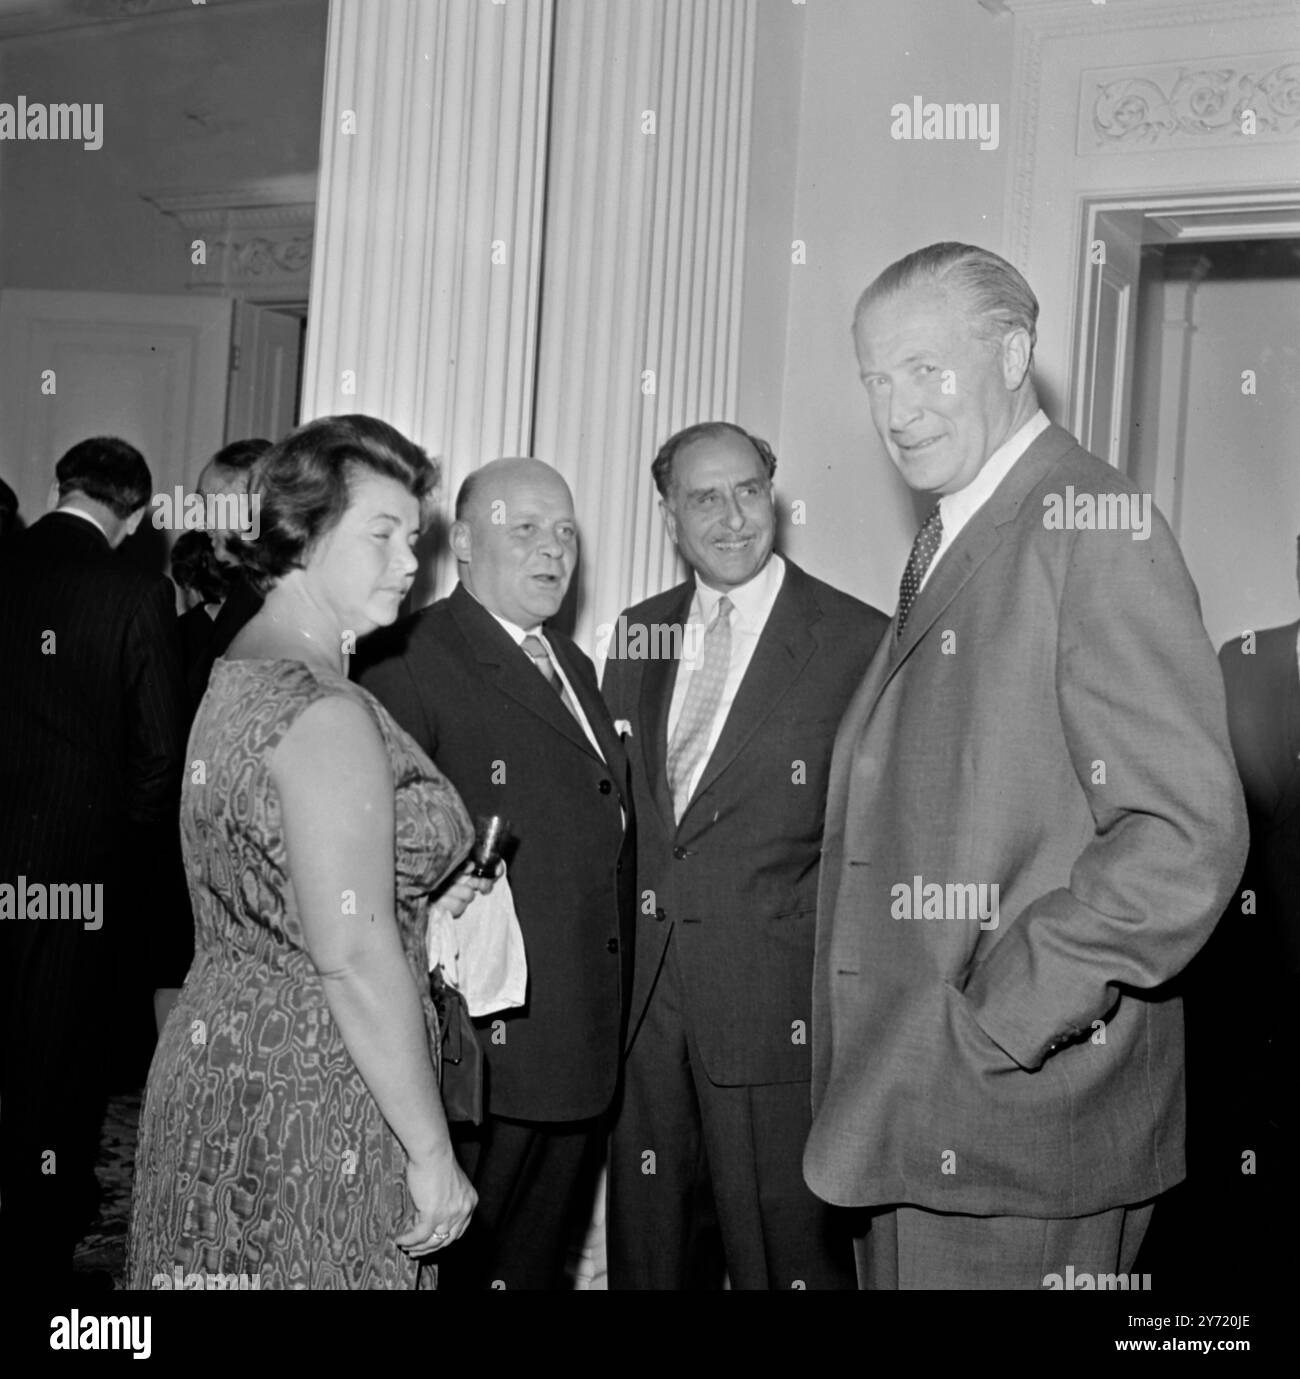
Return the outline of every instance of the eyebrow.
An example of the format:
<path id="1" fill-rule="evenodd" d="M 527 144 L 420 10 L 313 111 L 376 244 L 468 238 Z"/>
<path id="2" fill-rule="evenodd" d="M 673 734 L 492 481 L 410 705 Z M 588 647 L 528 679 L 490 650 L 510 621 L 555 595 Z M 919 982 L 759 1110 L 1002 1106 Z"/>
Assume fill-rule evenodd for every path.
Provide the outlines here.
<path id="1" fill-rule="evenodd" d="M 924 360 L 938 358 L 939 352 L 936 348 L 927 347 L 914 351 L 897 361 L 897 367 L 904 367 Z M 864 368 L 860 370 L 860 377 L 864 378 L 871 375 L 880 374 L 888 371 L 889 365 L 882 363 L 874 368 Z"/>

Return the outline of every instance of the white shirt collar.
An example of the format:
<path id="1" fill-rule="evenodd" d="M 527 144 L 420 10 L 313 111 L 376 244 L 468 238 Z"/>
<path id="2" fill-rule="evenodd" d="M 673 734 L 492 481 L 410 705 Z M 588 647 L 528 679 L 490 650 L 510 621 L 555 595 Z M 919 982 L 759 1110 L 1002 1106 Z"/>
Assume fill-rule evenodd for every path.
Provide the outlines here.
<path id="1" fill-rule="evenodd" d="M 992 494 L 1033 442 L 1051 423 L 1040 407 L 1034 415 L 995 450 L 968 485 L 954 493 L 942 496 L 939 501 L 942 522 L 945 530 L 963 526 Z"/>
<path id="2" fill-rule="evenodd" d="M 55 509 L 56 512 L 65 514 L 74 515 L 91 524 L 108 540 L 108 533 L 99 521 L 89 514 L 73 506 L 61 505 Z"/>
<path id="3" fill-rule="evenodd" d="M 785 561 L 774 551 L 762 568 L 747 583 L 725 591 L 734 608 L 732 626 L 742 630 L 756 626 L 764 620 L 782 584 L 785 571 Z M 699 581 L 697 576 L 695 596 L 692 601 L 689 621 L 710 623 L 724 591 L 713 589 Z"/>
<path id="4" fill-rule="evenodd" d="M 517 646 L 521 646 L 528 635 L 537 635 L 550 648 L 544 634 L 542 624 L 537 624 L 533 628 L 525 630 L 515 623 L 499 615 L 480 600 L 462 581 L 462 586 L 467 594 L 485 610 L 510 636 Z"/>

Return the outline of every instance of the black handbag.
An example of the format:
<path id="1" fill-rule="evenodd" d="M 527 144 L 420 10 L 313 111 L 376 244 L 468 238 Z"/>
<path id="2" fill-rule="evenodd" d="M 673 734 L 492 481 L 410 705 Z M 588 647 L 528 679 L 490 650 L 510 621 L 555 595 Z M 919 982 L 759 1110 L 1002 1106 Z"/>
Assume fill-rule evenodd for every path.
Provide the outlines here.
<path id="1" fill-rule="evenodd" d="M 483 1117 L 483 1053 L 462 992 L 446 981 L 440 963 L 430 976 L 432 996 L 438 1013 L 441 1033 L 440 1084 L 445 1114 L 448 1120 L 481 1124 Z"/>

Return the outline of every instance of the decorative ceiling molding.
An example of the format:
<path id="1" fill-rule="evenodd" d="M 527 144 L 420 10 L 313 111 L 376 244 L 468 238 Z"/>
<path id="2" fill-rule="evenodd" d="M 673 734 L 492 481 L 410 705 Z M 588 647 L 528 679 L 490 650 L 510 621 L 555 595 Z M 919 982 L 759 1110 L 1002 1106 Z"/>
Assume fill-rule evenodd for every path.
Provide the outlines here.
<path id="1" fill-rule="evenodd" d="M 316 175 L 285 177 L 216 190 L 166 189 L 142 193 L 143 198 L 180 224 L 193 247 L 190 289 L 237 296 L 256 301 L 303 301 L 307 300 L 316 209 Z"/>
<path id="2" fill-rule="evenodd" d="M 201 16 L 204 9 L 228 9 L 253 5 L 311 3 L 324 4 L 326 0 L 201 0 L 201 9 L 196 0 L 0 0 L 0 42 L 44 35 L 48 33 L 114 24 L 147 22 L 162 19 L 172 19 L 184 14 Z"/>
<path id="3" fill-rule="evenodd" d="M 1237 143 L 1244 139 L 1300 137 L 1300 50 L 1279 60 L 1277 53 L 1197 64 L 1173 62 L 1137 67 L 1085 71 L 1081 84 L 1077 139 L 1077 154 L 1145 152 L 1155 147 L 1202 147 Z"/>
<path id="4" fill-rule="evenodd" d="M 1009 180 L 1007 203 L 1007 237 L 1011 260 L 1023 264 L 1028 256 L 1031 226 L 1035 202 L 1036 149 L 1042 91 L 1044 49 L 1047 44 L 1101 34 L 1119 36 L 1136 30 L 1192 28 L 1204 24 L 1228 26 L 1243 20 L 1295 19 L 1295 0 L 1115 0 L 1101 5 L 1075 0 L 1003 0 L 1007 8 L 1015 13 L 1015 42 L 1013 126 L 1014 160 Z"/>

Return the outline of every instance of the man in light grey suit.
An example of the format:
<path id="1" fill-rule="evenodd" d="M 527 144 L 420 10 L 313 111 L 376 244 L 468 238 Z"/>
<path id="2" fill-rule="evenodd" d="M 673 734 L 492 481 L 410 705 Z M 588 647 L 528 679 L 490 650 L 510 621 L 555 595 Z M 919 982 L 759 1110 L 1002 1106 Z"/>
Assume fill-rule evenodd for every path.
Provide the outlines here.
<path id="1" fill-rule="evenodd" d="M 908 256 L 881 273 L 859 300 L 853 332 L 873 418 L 889 456 L 912 488 L 935 499 L 903 575 L 898 611 L 837 734 L 830 779 L 819 895 L 813 1014 L 813 1125 L 803 1161 L 806 1181 L 828 1203 L 872 1208 L 870 1231 L 858 1241 L 859 1282 L 877 1288 L 1038 1288 L 1131 1271 L 1156 1197 L 1185 1176 L 1182 1005 L 1165 988 L 1207 938 L 1241 872 L 1247 842 L 1243 803 L 1227 739 L 1223 687 L 1186 568 L 1167 525 L 1123 475 L 1085 451 L 1041 412 L 1030 376 L 1038 303 L 1020 273 L 996 255 L 967 245 L 936 244 Z"/>

